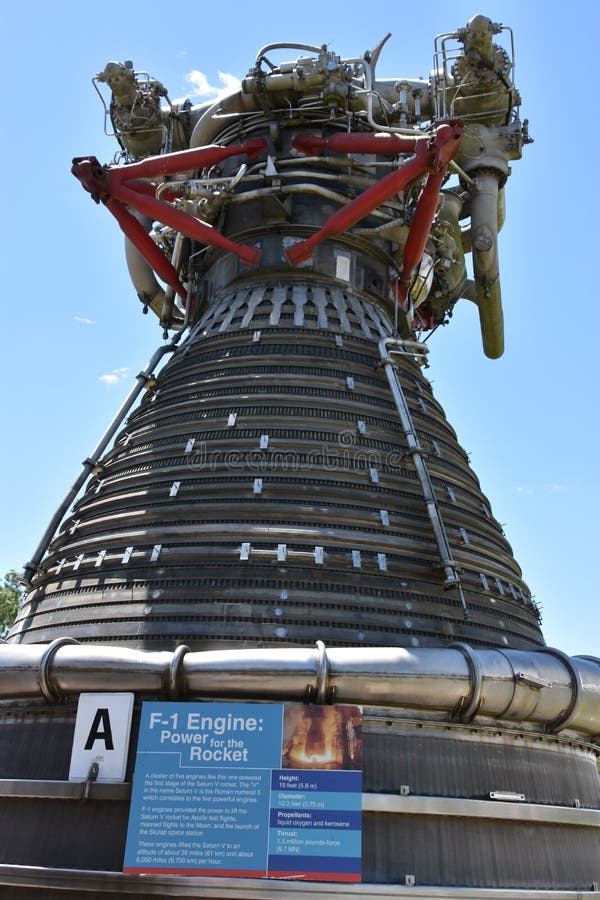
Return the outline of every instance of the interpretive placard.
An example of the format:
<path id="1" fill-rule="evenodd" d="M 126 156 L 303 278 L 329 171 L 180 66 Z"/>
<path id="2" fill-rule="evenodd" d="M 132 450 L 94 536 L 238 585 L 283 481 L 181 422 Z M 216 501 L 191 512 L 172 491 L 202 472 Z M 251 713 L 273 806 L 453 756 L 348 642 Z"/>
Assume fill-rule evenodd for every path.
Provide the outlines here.
<path id="1" fill-rule="evenodd" d="M 88 777 L 91 765 L 95 762 L 98 767 L 96 778 L 97 782 L 121 782 L 125 780 L 134 698 L 134 694 L 129 692 L 111 693 L 82 693 L 79 697 L 69 773 L 69 781 L 85 781 Z"/>
<path id="2" fill-rule="evenodd" d="M 124 865 L 124 872 L 357 882 L 361 879 L 361 788 L 362 727 L 360 707 L 294 704 L 150 703 L 143 704 Z"/>

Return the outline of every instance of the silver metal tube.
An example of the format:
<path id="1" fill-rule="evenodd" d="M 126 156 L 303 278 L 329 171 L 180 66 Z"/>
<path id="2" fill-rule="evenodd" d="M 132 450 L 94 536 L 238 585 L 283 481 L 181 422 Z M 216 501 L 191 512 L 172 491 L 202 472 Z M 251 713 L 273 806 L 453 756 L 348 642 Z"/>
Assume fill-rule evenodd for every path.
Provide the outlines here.
<path id="1" fill-rule="evenodd" d="M 367 96 L 366 105 L 367 121 L 376 132 L 382 132 L 400 135 L 404 134 L 413 137 L 415 136 L 415 128 L 390 127 L 375 121 L 373 114 L 373 95 L 376 91 L 374 84 L 374 73 L 372 65 L 365 64 L 364 68 L 366 81 L 366 92 Z"/>
<path id="2" fill-rule="evenodd" d="M 280 194 L 307 194 L 319 196 L 327 200 L 333 201 L 343 206 L 349 202 L 349 198 L 342 194 L 312 183 L 304 184 L 282 184 L 277 187 L 258 188 L 235 195 L 228 201 L 233 205 L 239 205 L 253 199 Z M 388 224 L 391 218 L 382 208 L 371 210 L 370 217 L 382 219 Z M 391 205 L 393 201 L 386 201 L 385 207 Z"/>
<path id="3" fill-rule="evenodd" d="M 201 116 L 194 127 L 190 140 L 190 148 L 199 147 L 213 143 L 216 136 L 223 128 L 223 122 L 217 117 L 222 115 L 248 113 L 260 109 L 256 95 L 245 94 L 240 91 L 213 103 Z"/>
<path id="4" fill-rule="evenodd" d="M 319 700 L 400 708 L 462 719 L 461 710 L 469 710 L 467 721 L 478 718 L 542 725 L 544 732 L 568 729 L 592 737 L 600 733 L 600 664 L 591 658 L 567 657 L 553 651 L 479 650 L 468 647 L 471 665 L 464 652 L 466 645 L 444 648 L 325 648 L 321 643 L 315 648 L 292 648 L 229 650 L 198 652 L 140 651 L 120 647 L 70 644 L 58 646 L 44 672 L 54 697 L 97 691 L 125 691 L 172 696 L 173 665 L 176 661 L 182 692 L 194 697 L 300 701 Z M 39 676 L 49 645 L 18 645 L 0 644 L 0 699 L 43 698 Z M 475 717 L 471 698 L 479 700 Z M 569 722 L 564 721 L 565 710 L 569 710 Z"/>
<path id="5" fill-rule="evenodd" d="M 174 304 L 175 306 L 175 290 L 170 284 L 165 292 L 160 317 L 160 322 L 163 327 L 168 329 L 172 323 Z M 176 271 L 180 268 L 184 242 L 184 237 L 181 232 L 177 232 L 175 238 L 171 259 L 171 264 Z"/>

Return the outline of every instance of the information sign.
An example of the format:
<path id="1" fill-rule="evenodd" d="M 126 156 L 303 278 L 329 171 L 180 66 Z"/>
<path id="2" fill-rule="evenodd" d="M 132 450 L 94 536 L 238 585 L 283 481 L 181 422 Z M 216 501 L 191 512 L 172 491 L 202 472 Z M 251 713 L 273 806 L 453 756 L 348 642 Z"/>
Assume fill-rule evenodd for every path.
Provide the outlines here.
<path id="1" fill-rule="evenodd" d="M 82 693 L 79 698 L 70 764 L 69 781 L 86 781 L 92 763 L 96 763 L 98 767 L 96 780 L 100 782 L 124 782 L 129 748 L 129 743 L 134 697 L 134 693 Z"/>
<path id="2" fill-rule="evenodd" d="M 360 882 L 361 864 L 361 771 L 362 737 L 360 708 L 352 706 L 314 706 L 299 704 L 143 703 L 124 866 L 124 872 Z"/>

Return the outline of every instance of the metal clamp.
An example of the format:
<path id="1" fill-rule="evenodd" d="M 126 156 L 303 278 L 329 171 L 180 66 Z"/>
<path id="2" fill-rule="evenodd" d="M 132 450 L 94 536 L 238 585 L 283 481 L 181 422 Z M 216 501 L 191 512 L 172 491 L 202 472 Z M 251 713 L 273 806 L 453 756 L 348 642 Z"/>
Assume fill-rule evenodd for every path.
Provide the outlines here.
<path id="1" fill-rule="evenodd" d="M 318 640 L 316 643 L 315 664 L 316 662 L 316 684 L 307 685 L 307 694 L 311 701 L 322 705 L 328 701 L 329 685 L 329 662 L 325 645 L 322 641 Z"/>
<path id="2" fill-rule="evenodd" d="M 555 648 L 545 647 L 547 648 L 540 648 L 539 652 L 546 653 L 558 659 L 565 667 L 569 673 L 571 679 L 572 695 L 571 701 L 568 707 L 553 721 L 546 725 L 545 730 L 548 733 L 556 733 L 567 728 L 575 716 L 583 691 L 583 687 L 580 674 L 567 654 Z"/>
<path id="3" fill-rule="evenodd" d="M 91 787 L 97 780 L 99 772 L 99 764 L 97 761 L 93 761 L 89 768 L 86 780 L 84 784 L 82 795 L 82 800 L 88 800 L 90 796 Z"/>
<path id="4" fill-rule="evenodd" d="M 481 665 L 472 647 L 466 643 L 462 642 L 453 642 L 449 644 L 449 648 L 459 650 L 462 654 L 467 662 L 468 667 L 471 680 L 471 690 L 468 698 L 463 697 L 453 712 L 453 716 L 462 722 L 467 723 L 471 721 L 477 713 L 481 704 L 481 697 L 483 685 L 483 675 Z"/>
<path id="5" fill-rule="evenodd" d="M 190 650 L 189 646 L 185 645 L 178 645 L 173 654 L 168 669 L 167 678 L 166 693 L 170 699 L 175 700 L 179 697 L 187 693 L 187 685 L 182 680 L 182 665 L 184 657 Z"/>
<path id="6" fill-rule="evenodd" d="M 51 667 L 55 656 L 57 652 L 61 647 L 80 643 L 76 639 L 68 637 L 62 637 L 56 639 L 49 644 L 41 657 L 39 667 L 38 680 L 41 692 L 48 703 L 53 703 L 62 700 L 63 695 L 59 688 L 53 683 L 51 675 Z"/>

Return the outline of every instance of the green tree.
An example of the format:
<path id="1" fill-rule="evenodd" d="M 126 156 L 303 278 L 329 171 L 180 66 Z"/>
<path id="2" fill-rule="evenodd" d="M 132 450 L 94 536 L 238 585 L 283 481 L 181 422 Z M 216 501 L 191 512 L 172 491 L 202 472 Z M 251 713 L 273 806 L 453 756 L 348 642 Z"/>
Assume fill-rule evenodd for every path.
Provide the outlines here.
<path id="1" fill-rule="evenodd" d="M 2 585 L 0 588 L 0 637 L 4 637 L 14 620 L 25 593 L 24 588 L 19 584 L 20 573 L 14 570 L 9 570 L 2 580 Z"/>

